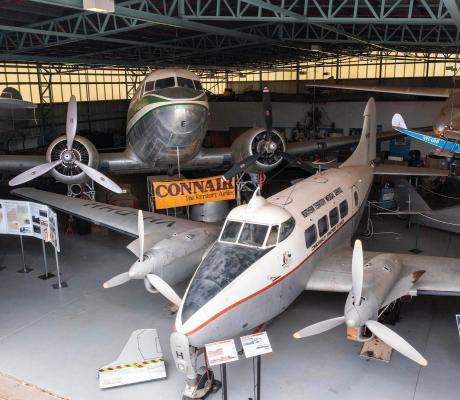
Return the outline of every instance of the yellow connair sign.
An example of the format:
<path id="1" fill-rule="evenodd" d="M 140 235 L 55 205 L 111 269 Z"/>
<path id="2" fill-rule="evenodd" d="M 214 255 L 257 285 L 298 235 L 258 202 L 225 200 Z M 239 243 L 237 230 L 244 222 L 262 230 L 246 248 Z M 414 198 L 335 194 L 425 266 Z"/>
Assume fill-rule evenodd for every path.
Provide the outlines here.
<path id="1" fill-rule="evenodd" d="M 235 197 L 235 177 L 228 181 L 224 181 L 221 176 L 197 179 L 154 182 L 152 183 L 156 209 L 160 209 L 178 207 L 209 202 L 234 199 Z"/>

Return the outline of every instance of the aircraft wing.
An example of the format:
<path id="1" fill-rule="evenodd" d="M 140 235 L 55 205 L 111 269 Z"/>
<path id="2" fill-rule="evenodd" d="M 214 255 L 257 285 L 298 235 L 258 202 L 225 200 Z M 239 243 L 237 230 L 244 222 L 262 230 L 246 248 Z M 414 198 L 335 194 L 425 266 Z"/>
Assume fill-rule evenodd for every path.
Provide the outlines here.
<path id="1" fill-rule="evenodd" d="M 409 95 L 436 97 L 441 97 L 448 98 L 451 91 L 451 89 L 445 88 L 419 87 L 392 86 L 372 85 L 346 84 L 330 83 L 311 83 L 305 85 L 308 87 L 316 87 L 336 89 L 340 89 L 362 91 L 368 91 L 386 93 Z"/>
<path id="2" fill-rule="evenodd" d="M 460 296 L 460 259 L 456 258 L 438 257 L 426 256 L 407 254 L 397 254 L 401 261 L 402 265 L 402 270 L 401 275 L 404 276 L 419 270 L 426 270 L 425 274 L 418 280 L 410 294 L 413 295 L 432 295 L 447 296 L 451 295 Z M 338 292 L 349 292 L 352 286 L 351 275 L 351 262 L 353 249 L 350 247 L 342 247 L 331 254 L 323 258 L 317 266 L 306 285 L 306 290 Z M 364 252 L 364 261 L 365 263 L 380 253 L 376 252 Z"/>
<path id="3" fill-rule="evenodd" d="M 292 155 L 296 155 L 313 154 L 322 150 L 333 150 L 342 147 L 354 145 L 358 143 L 360 139 L 360 134 L 355 136 L 345 136 L 334 138 L 319 139 L 297 142 L 287 143 L 287 147 L 286 152 Z M 400 133 L 389 131 L 377 134 L 377 141 L 388 140 L 400 136 Z"/>
<path id="4" fill-rule="evenodd" d="M 101 225 L 110 229 L 132 236 L 137 237 L 138 227 L 138 210 L 125 207 L 120 207 L 83 199 L 75 198 L 31 188 L 19 188 L 11 191 L 11 193 L 20 197 L 46 204 L 55 209 L 89 221 L 97 225 Z M 173 217 L 151 212 L 144 211 L 144 224 L 145 234 L 148 239 L 150 245 L 175 233 L 178 234 L 197 228 L 204 228 L 211 229 L 209 224 Z"/>

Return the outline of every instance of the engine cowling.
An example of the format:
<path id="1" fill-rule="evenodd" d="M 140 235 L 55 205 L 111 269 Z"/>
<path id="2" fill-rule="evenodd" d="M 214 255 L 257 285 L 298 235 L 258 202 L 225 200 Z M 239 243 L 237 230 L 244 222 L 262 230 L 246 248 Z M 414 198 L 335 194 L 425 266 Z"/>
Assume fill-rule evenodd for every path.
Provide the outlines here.
<path id="1" fill-rule="evenodd" d="M 56 138 L 49 146 L 46 153 L 46 158 L 48 162 L 55 161 L 61 159 L 63 163 L 52 169 L 51 173 L 56 180 L 66 184 L 80 184 L 88 181 L 89 177 L 72 161 L 76 160 L 93 168 L 97 169 L 99 164 L 99 155 L 94 145 L 87 139 L 81 136 L 76 136 L 73 142 L 72 149 L 68 151 L 67 146 L 66 135 Z"/>
<path id="2" fill-rule="evenodd" d="M 269 138 L 266 131 L 266 129 L 259 127 L 255 127 L 248 130 L 238 137 L 232 144 L 231 151 L 234 162 L 238 162 L 256 153 L 262 153 L 262 156 L 252 165 L 245 171 L 249 172 L 268 171 L 280 165 L 282 161 L 282 156 L 276 153 L 277 150 L 284 152 L 286 151 L 286 144 L 284 139 L 280 133 L 273 129 Z"/>

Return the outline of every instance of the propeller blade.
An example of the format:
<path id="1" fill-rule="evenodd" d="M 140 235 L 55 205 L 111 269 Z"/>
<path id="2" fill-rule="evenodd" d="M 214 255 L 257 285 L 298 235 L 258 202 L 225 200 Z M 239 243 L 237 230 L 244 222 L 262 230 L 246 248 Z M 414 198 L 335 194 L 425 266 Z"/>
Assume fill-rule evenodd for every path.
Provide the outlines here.
<path id="1" fill-rule="evenodd" d="M 262 153 L 255 153 L 238 163 L 233 165 L 223 176 L 223 180 L 227 181 L 231 179 L 235 176 L 242 172 L 246 169 L 253 164 L 261 157 Z"/>
<path id="2" fill-rule="evenodd" d="M 296 157 L 287 153 L 282 151 L 278 151 L 277 154 L 280 154 L 288 163 L 292 165 L 300 168 L 307 172 L 312 174 L 316 174 L 316 169 L 310 165 L 304 163 Z"/>
<path id="3" fill-rule="evenodd" d="M 264 114 L 265 118 L 265 125 L 268 136 L 271 137 L 272 127 L 272 108 L 270 91 L 269 91 L 268 87 L 264 87 L 262 97 Z"/>
<path id="4" fill-rule="evenodd" d="M 93 168 L 86 165 L 76 160 L 75 164 L 82 169 L 83 172 L 90 177 L 90 178 L 111 191 L 119 194 L 124 191 L 114 182 L 112 180 Z"/>
<path id="5" fill-rule="evenodd" d="M 138 227 L 139 247 L 139 261 L 143 261 L 144 249 L 144 225 L 143 214 L 142 210 L 138 210 Z"/>
<path id="6" fill-rule="evenodd" d="M 325 332 L 338 326 L 345 322 L 345 316 L 334 318 L 319 322 L 315 324 L 306 327 L 293 334 L 293 338 L 298 339 L 303 338 L 319 334 Z"/>
<path id="7" fill-rule="evenodd" d="M 365 325 L 368 327 L 371 332 L 383 341 L 394 349 L 399 352 L 406 357 L 422 366 L 427 366 L 428 362 L 418 351 L 405 340 L 400 336 L 390 329 L 384 325 L 376 321 L 372 320 L 368 320 Z"/>
<path id="8" fill-rule="evenodd" d="M 127 282 L 130 280 L 129 272 L 125 272 L 115 276 L 104 283 L 103 286 L 105 288 L 111 288 L 117 286 L 118 286 Z"/>
<path id="9" fill-rule="evenodd" d="M 27 182 L 44 174 L 48 172 L 54 168 L 63 162 L 60 159 L 55 161 L 44 164 L 39 165 L 21 173 L 9 181 L 9 186 L 15 186 Z"/>
<path id="10" fill-rule="evenodd" d="M 360 305 L 361 301 L 363 281 L 363 272 L 364 266 L 362 246 L 362 243 L 359 239 L 355 241 L 353 252 L 352 261 L 352 288 L 354 299 L 355 305 Z"/>
<path id="11" fill-rule="evenodd" d="M 67 112 L 66 127 L 67 149 L 71 151 L 73 143 L 75 137 L 77 125 L 77 104 L 76 99 L 74 95 L 72 95 L 69 100 Z"/>
<path id="12" fill-rule="evenodd" d="M 161 278 L 157 275 L 153 274 L 147 274 L 147 278 L 152 286 L 172 303 L 179 307 L 182 301 L 175 291 L 173 290 L 169 284 L 168 284 Z"/>

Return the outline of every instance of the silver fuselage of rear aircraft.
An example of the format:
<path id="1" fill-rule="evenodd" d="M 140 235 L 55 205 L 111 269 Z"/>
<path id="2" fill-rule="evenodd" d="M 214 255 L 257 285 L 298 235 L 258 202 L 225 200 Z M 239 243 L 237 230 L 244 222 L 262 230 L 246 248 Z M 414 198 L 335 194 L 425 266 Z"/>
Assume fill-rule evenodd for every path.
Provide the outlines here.
<path id="1" fill-rule="evenodd" d="M 199 78 L 193 72 L 183 69 L 161 69 L 150 73 L 138 87 L 135 94 L 130 103 L 127 116 L 127 126 L 126 130 L 128 151 L 143 163 L 156 166 L 163 166 L 176 165 L 179 157 L 179 162 L 184 162 L 192 158 L 198 153 L 207 130 L 209 109 L 206 95 L 203 90 Z"/>

